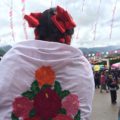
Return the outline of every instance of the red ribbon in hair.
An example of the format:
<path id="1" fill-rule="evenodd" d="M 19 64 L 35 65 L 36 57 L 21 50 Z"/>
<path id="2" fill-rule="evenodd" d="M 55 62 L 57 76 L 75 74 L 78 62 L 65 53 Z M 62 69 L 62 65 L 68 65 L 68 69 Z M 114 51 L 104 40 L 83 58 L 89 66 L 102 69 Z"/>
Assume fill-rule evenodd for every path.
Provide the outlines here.
<path id="1" fill-rule="evenodd" d="M 54 15 L 51 16 L 51 19 L 54 24 L 58 29 L 61 33 L 65 33 L 67 29 L 68 30 L 69 30 L 75 27 L 76 25 L 72 18 L 67 11 L 65 11 L 62 7 L 58 6 L 57 6 L 56 10 L 54 14 Z M 28 21 L 29 27 L 36 27 L 40 25 L 40 22 L 39 22 L 42 15 L 42 13 L 32 13 L 29 15 L 25 15 L 24 18 L 25 19 Z M 59 42 L 63 43 L 70 44 L 71 40 L 71 36 L 69 35 L 67 35 L 63 38 L 61 38 L 60 37 Z M 35 39 L 39 39 L 39 31 L 38 33 L 37 29 L 35 29 Z"/>
<path id="2" fill-rule="evenodd" d="M 51 15 L 51 19 L 55 25 L 59 30 L 61 33 L 65 33 L 67 29 L 68 30 L 69 30 L 75 27 L 76 25 L 72 18 L 69 14 L 69 13 L 59 6 L 57 6 L 56 10 L 56 14 L 52 16 Z M 60 38 L 59 41 L 59 42 L 69 44 L 70 45 L 71 40 L 71 36 L 70 35 L 66 35 L 64 38 Z"/>
<path id="3" fill-rule="evenodd" d="M 56 15 L 52 16 L 51 18 L 53 22 L 56 26 L 61 32 L 62 33 L 63 33 L 67 30 L 69 30 L 75 27 L 76 25 L 72 18 L 69 14 L 69 13 L 59 6 L 57 6 L 56 11 L 57 12 Z"/>
<path id="4" fill-rule="evenodd" d="M 25 14 L 24 19 L 28 21 L 29 27 L 37 27 L 39 24 L 40 26 L 40 24 L 39 20 L 42 14 L 40 13 L 31 13 L 30 15 L 26 15 Z"/>
<path id="5" fill-rule="evenodd" d="M 57 16 L 55 15 L 51 17 L 51 19 L 54 23 L 56 27 L 60 30 L 61 33 L 64 33 L 66 31 L 65 24 L 62 22 L 58 20 L 57 21 Z"/>

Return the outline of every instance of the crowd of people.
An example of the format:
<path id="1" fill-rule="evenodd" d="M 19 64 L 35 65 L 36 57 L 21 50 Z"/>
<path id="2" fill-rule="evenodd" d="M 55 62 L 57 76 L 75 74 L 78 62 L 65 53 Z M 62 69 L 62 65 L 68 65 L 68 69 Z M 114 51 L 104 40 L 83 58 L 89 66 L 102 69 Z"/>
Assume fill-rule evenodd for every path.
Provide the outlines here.
<path id="1" fill-rule="evenodd" d="M 98 89 L 100 89 L 100 93 L 103 93 L 104 90 L 107 94 L 108 93 L 110 92 L 111 98 L 111 102 L 112 104 L 116 104 L 117 100 L 116 102 L 117 98 L 117 90 L 119 89 L 119 85 L 120 71 L 119 69 L 111 69 L 113 70 L 109 69 L 111 70 L 106 70 L 94 71 L 95 88 Z"/>

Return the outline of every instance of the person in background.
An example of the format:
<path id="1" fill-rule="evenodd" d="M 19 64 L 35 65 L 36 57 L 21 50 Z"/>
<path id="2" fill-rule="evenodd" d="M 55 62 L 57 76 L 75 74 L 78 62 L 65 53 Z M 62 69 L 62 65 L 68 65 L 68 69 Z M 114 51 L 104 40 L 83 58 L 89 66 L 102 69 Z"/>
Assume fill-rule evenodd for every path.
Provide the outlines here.
<path id="1" fill-rule="evenodd" d="M 111 99 L 111 103 L 114 104 L 118 103 L 117 102 L 117 91 L 119 88 L 117 84 L 116 79 L 115 81 L 111 75 L 109 78 L 109 87 Z"/>
<path id="2" fill-rule="evenodd" d="M 107 75 L 107 86 L 109 91 L 109 86 L 111 82 L 111 81 L 113 78 L 113 76 L 110 71 L 109 71 Z"/>
<path id="3" fill-rule="evenodd" d="M 99 71 L 96 71 L 94 74 L 95 84 L 95 88 L 99 88 L 100 86 L 100 75 Z"/>
<path id="4" fill-rule="evenodd" d="M 108 93 L 108 91 L 106 87 L 106 82 L 107 84 L 106 80 L 107 82 L 106 77 L 107 79 L 105 71 L 102 71 L 101 73 L 100 80 L 101 88 L 100 86 L 100 91 L 102 94 L 103 90 L 107 91 L 105 92 Z"/>
<path id="5" fill-rule="evenodd" d="M 90 120 L 90 117 L 92 109 L 92 102 L 94 94 L 94 81 L 93 74 L 90 63 L 88 61 L 80 50 L 70 46 L 72 36 L 76 25 L 71 16 L 68 12 L 58 5 L 57 7 L 48 9 L 41 13 L 32 13 L 24 17 L 28 22 L 29 26 L 34 28 L 35 32 L 35 40 L 31 40 L 20 42 L 15 45 L 7 52 L 3 58 L 0 63 L 0 120 L 9 120 L 13 119 L 24 118 L 24 120 L 28 120 L 35 119 L 35 120 L 42 119 L 47 120 L 51 119 L 56 120 L 67 119 L 72 120 L 73 118 L 79 120 Z M 55 89 L 52 89 L 49 85 L 54 84 Z M 50 80 L 57 80 L 57 83 Z M 34 79 L 38 81 L 34 82 Z"/>

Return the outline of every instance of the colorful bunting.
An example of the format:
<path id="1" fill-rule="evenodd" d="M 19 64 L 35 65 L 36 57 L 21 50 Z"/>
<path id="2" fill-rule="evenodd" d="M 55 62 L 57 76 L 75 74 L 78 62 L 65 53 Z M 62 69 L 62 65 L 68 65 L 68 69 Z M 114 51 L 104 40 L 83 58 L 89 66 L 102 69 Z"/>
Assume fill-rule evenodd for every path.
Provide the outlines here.
<path id="1" fill-rule="evenodd" d="M 28 36 L 27 32 L 26 23 L 24 19 L 25 11 L 25 0 L 21 0 L 21 1 L 23 5 L 21 12 L 22 12 L 23 23 L 23 27 L 25 36 L 25 39 L 28 40 Z"/>
<path id="2" fill-rule="evenodd" d="M 24 1 L 26 0 L 21 0 L 22 3 L 26 2 Z"/>
<path id="3" fill-rule="evenodd" d="M 82 9 L 82 13 L 84 9 L 85 0 L 83 0 Z"/>
<path id="4" fill-rule="evenodd" d="M 96 57 L 100 57 L 106 55 L 119 54 L 120 54 L 120 50 L 110 50 L 112 51 L 103 52 L 99 52 L 93 53 L 85 54 L 86 57 L 91 57 L 95 56 Z M 118 55 L 118 57 L 119 57 L 119 56 Z"/>
<path id="5" fill-rule="evenodd" d="M 11 33 L 13 41 L 15 41 L 14 26 L 13 25 L 13 0 L 11 0 L 11 4 L 9 13 L 10 25 Z"/>
<path id="6" fill-rule="evenodd" d="M 96 34 L 97 26 L 99 18 L 100 8 L 101 4 L 101 0 L 99 2 L 99 6 L 97 12 L 97 17 L 94 29 L 94 36 L 93 40 L 97 39 L 96 38 Z"/>
<path id="7" fill-rule="evenodd" d="M 109 34 L 110 41 L 112 36 L 112 31 L 114 19 L 116 10 L 117 4 L 117 0 L 116 0 L 113 10 L 112 17 L 111 24 L 110 28 L 111 26 L 110 32 L 110 36 Z"/>

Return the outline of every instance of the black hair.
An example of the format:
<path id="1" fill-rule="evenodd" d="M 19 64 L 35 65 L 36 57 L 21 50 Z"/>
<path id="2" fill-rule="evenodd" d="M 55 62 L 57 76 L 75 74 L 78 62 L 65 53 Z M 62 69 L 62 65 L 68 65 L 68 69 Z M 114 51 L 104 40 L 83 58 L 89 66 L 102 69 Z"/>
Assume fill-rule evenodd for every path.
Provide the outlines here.
<path id="1" fill-rule="evenodd" d="M 44 40 L 49 41 L 60 42 L 59 40 L 60 38 L 64 38 L 66 34 L 67 35 L 71 35 L 70 36 L 74 33 L 74 29 L 66 30 L 65 33 L 61 33 L 59 30 L 54 24 L 51 19 L 51 16 L 55 15 L 56 8 L 51 8 L 47 10 L 42 13 L 42 16 L 39 20 L 40 24 L 36 29 L 38 33 L 40 41 L 41 40 L 42 40 L 46 41 Z"/>

